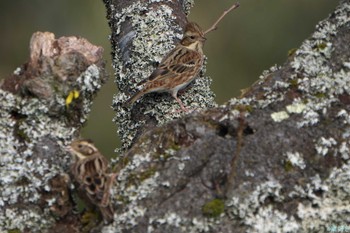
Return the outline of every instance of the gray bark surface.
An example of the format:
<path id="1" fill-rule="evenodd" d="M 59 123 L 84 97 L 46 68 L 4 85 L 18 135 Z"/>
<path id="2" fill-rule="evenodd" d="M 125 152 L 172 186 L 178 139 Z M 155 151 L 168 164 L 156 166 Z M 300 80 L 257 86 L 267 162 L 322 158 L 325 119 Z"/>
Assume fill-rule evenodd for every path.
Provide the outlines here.
<path id="1" fill-rule="evenodd" d="M 133 25 L 128 29 L 135 32 L 134 37 L 129 37 L 128 48 L 123 48 L 125 37 L 112 36 L 117 83 L 121 91 L 114 101 L 116 120 L 123 143 L 123 149 L 132 146 L 119 160 L 120 169 L 118 183 L 115 189 L 117 200 L 117 212 L 114 225 L 107 232 L 170 232 L 326 232 L 338 227 L 348 227 L 350 214 L 346 211 L 349 207 L 349 115 L 350 53 L 348 47 L 350 40 L 349 1 L 342 1 L 331 15 L 317 25 L 314 33 L 296 50 L 292 52 L 283 66 L 264 71 L 259 80 L 243 93 L 241 97 L 228 102 L 225 106 L 205 109 L 188 114 L 174 121 L 167 108 L 159 108 L 172 100 L 164 95 L 149 96 L 142 99 L 127 113 L 120 107 L 130 94 L 140 73 L 144 79 L 150 72 L 142 73 L 136 68 L 120 74 L 125 69 L 139 63 L 138 58 L 144 63 L 150 57 L 152 61 L 161 52 L 153 53 L 152 48 L 140 54 L 139 43 L 149 44 L 158 33 L 147 28 L 142 32 L 148 35 L 138 34 L 142 27 L 141 21 L 148 25 L 150 19 L 132 9 L 146 7 L 150 16 L 154 14 L 159 17 L 154 18 L 158 25 L 176 23 L 181 26 L 183 14 L 175 13 L 175 18 L 160 17 L 154 12 L 168 3 L 162 1 L 149 8 L 146 2 L 128 1 L 128 5 L 117 7 L 119 1 L 105 1 L 107 8 L 115 9 L 109 16 L 112 34 L 122 31 L 119 23 Z M 186 90 L 190 97 L 195 87 Z M 191 98 L 188 103 L 196 103 L 199 99 Z M 136 128 L 144 134 L 131 133 Z M 150 123 L 149 118 L 161 120 Z M 128 64 L 126 57 L 134 57 Z M 174 13 L 180 8 L 172 8 Z"/>

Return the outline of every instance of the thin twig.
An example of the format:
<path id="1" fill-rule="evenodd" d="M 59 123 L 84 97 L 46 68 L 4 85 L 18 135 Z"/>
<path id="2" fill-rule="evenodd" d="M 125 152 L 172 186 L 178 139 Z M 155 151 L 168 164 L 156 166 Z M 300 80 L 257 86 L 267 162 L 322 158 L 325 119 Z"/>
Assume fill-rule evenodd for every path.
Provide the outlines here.
<path id="1" fill-rule="evenodd" d="M 213 25 L 208 29 L 204 32 L 204 35 L 208 33 L 217 29 L 217 25 L 225 16 L 227 14 L 231 11 L 239 7 L 241 5 L 238 2 L 234 4 L 229 8 L 229 9 L 223 12 L 223 13 Z"/>

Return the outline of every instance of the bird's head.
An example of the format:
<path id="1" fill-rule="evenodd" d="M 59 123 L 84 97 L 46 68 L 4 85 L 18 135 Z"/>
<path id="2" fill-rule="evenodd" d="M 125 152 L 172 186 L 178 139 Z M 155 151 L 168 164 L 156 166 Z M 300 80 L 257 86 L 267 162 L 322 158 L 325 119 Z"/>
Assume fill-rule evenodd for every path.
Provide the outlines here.
<path id="1" fill-rule="evenodd" d="M 69 152 L 73 155 L 74 155 L 80 160 L 85 159 L 90 156 L 98 152 L 97 148 L 96 148 L 91 140 L 83 139 L 76 139 L 78 140 L 74 140 L 67 148 Z"/>
<path id="2" fill-rule="evenodd" d="M 199 25 L 193 22 L 189 22 L 186 26 L 183 38 L 180 43 L 184 46 L 192 50 L 199 51 L 197 52 L 202 52 L 202 50 L 204 43 L 206 40 L 206 39 L 202 30 L 199 26 Z"/>

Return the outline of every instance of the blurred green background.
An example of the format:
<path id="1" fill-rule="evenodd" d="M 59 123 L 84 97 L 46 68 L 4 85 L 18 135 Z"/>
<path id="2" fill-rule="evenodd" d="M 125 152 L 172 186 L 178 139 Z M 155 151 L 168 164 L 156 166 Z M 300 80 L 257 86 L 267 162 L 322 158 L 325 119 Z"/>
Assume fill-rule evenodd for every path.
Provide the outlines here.
<path id="1" fill-rule="evenodd" d="M 282 65 L 286 60 L 288 50 L 299 47 L 302 41 L 313 32 L 315 24 L 332 12 L 338 1 L 327 0 L 240 0 L 241 5 L 238 9 L 226 16 L 219 26 L 218 30 L 208 34 L 204 52 L 208 56 L 207 74 L 213 78 L 212 88 L 216 94 L 216 100 L 220 105 L 230 98 L 239 95 L 241 89 L 246 88 L 256 80 L 263 70 L 275 64 Z M 104 55 L 109 71 L 111 75 L 109 81 L 102 89 L 94 103 L 92 112 L 87 124 L 82 133 L 83 137 L 93 139 L 104 155 L 114 156 L 114 150 L 119 144 L 116 133 L 116 126 L 111 122 L 114 115 L 111 106 L 113 94 L 117 91 L 113 81 L 110 52 L 110 45 L 108 40 L 109 30 L 105 16 L 105 11 L 102 0 L 62 0 L 58 1 L 19 0 L 15 1 L 0 1 L 0 10 L 1 33 L 0 42 L 0 77 L 4 78 L 29 58 L 28 46 L 31 35 L 36 31 L 49 31 L 54 33 L 57 37 L 74 35 L 84 37 L 94 44 L 102 46 L 105 50 Z M 190 20 L 194 21 L 206 29 L 214 22 L 220 14 L 234 2 L 227 0 L 197 0 L 191 11 Z"/>

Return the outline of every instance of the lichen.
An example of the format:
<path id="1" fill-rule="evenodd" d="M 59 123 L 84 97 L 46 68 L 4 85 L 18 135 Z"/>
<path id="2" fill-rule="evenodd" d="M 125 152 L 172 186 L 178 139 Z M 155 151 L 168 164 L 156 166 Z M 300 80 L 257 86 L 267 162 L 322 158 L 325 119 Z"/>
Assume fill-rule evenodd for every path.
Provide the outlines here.
<path id="1" fill-rule="evenodd" d="M 18 229 L 22 231 L 29 229 L 34 232 L 41 232 L 49 227 L 56 220 L 51 213 L 50 208 L 57 201 L 55 198 L 45 199 L 42 194 L 43 191 L 50 192 L 49 180 L 60 174 L 64 174 L 68 168 L 70 157 L 65 151 L 65 144 L 71 140 L 80 128 L 78 127 L 68 126 L 64 115 L 54 117 L 50 111 L 51 106 L 55 106 L 55 112 L 58 108 L 62 112 L 66 111 L 65 100 L 61 93 L 57 93 L 49 100 L 36 98 L 24 97 L 7 92 L 0 89 L 0 98 L 2 105 L 0 112 L 0 189 L 0 231 L 6 231 L 8 229 Z M 102 81 L 100 72 L 96 65 L 91 65 L 86 71 L 81 74 L 78 83 L 81 87 L 80 92 L 85 99 L 79 121 L 82 123 L 86 121 L 91 105 L 91 98 L 101 86 Z M 49 154 L 55 151 L 43 142 L 50 139 L 55 141 L 60 149 L 56 151 L 58 154 Z M 46 205 L 41 209 L 37 207 L 45 200 Z M 38 154 L 38 147 L 40 147 L 40 151 L 47 151 L 47 153 Z"/>
<path id="2" fill-rule="evenodd" d="M 300 232 L 300 226 L 296 220 L 293 216 L 289 217 L 287 213 L 281 212 L 273 208 L 270 204 L 269 206 L 259 208 L 257 213 L 253 216 L 247 216 L 247 219 L 245 221 L 246 224 L 251 226 L 248 232 L 259 232 L 263 233 L 276 232 Z"/>
<path id="3" fill-rule="evenodd" d="M 118 187 L 115 188 L 114 193 L 115 193 L 114 197 L 117 197 L 116 204 L 123 205 L 124 203 L 128 203 L 128 210 L 120 214 L 116 215 L 114 219 L 114 223 L 118 226 L 118 223 L 123 223 L 128 222 L 130 229 L 137 224 L 137 218 L 142 217 L 146 210 L 139 206 L 138 201 L 143 199 L 147 197 L 158 185 L 156 180 L 159 175 L 159 173 L 155 171 L 150 172 L 147 177 L 143 177 L 142 183 L 139 176 L 139 182 L 136 182 L 135 178 L 135 174 L 134 170 L 142 165 L 151 161 L 151 155 L 147 155 L 134 155 L 129 161 L 123 169 L 119 172 L 118 177 Z"/>
<path id="4" fill-rule="evenodd" d="M 322 180 L 319 175 L 310 178 L 310 182 L 303 186 L 295 185 L 294 189 L 286 196 L 280 192 L 281 186 L 277 180 L 259 185 L 255 190 L 242 199 L 234 195 L 228 203 L 227 211 L 231 214 L 233 219 L 241 219 L 241 223 L 248 227 L 248 232 L 323 232 L 333 224 L 340 225 L 348 222 L 349 197 L 350 193 L 349 186 L 349 166 L 346 162 L 341 168 L 333 168 L 328 178 Z M 293 52 L 291 65 L 296 74 L 291 76 L 285 86 L 279 83 L 278 87 L 264 87 L 263 97 L 258 100 L 251 98 L 234 99 L 229 102 L 232 106 L 244 103 L 255 107 L 262 108 L 281 102 L 285 99 L 287 91 L 290 91 L 290 87 L 302 94 L 304 99 L 294 98 L 293 103 L 282 107 L 271 114 L 272 120 L 279 122 L 283 120 L 289 120 L 290 116 L 297 114 L 299 118 L 292 118 L 299 128 L 315 126 L 321 123 L 321 119 L 328 116 L 330 107 L 339 101 L 338 96 L 342 94 L 349 95 L 350 79 L 349 69 L 345 66 L 336 72 L 329 64 L 329 60 L 334 49 L 331 41 L 337 33 L 340 27 L 344 27 L 350 20 L 347 14 L 350 8 L 350 3 L 343 2 L 342 6 L 337 9 L 333 16 L 335 20 L 332 24 L 327 20 L 321 22 L 316 26 L 316 31 L 309 39 L 304 41 L 301 47 Z M 315 154 L 314 156 L 334 156 L 338 155 L 345 161 L 349 161 L 349 114 L 347 110 L 343 109 L 338 112 L 337 117 L 343 120 L 344 132 L 341 139 L 327 136 L 314 139 Z M 273 205 L 264 205 L 267 195 L 272 196 L 275 204 L 287 198 L 304 198 L 310 200 L 306 202 L 299 202 L 296 215 L 292 216 L 288 213 L 278 209 Z M 307 169 L 306 163 L 307 159 L 297 152 L 286 152 L 284 162 L 284 168 L 287 172 L 298 169 Z M 259 84 L 263 85 L 265 80 L 270 78 L 273 70 L 263 73 Z"/>
<path id="5" fill-rule="evenodd" d="M 277 112 L 271 113 L 271 118 L 276 122 L 280 122 L 284 120 L 289 118 L 289 116 L 287 112 L 285 111 L 281 111 Z"/>
<path id="6" fill-rule="evenodd" d="M 230 100 L 225 109 L 232 108 L 219 117 L 218 122 L 233 121 L 240 117 L 250 123 L 249 117 L 257 110 L 267 108 L 269 119 L 266 123 L 278 128 L 281 124 L 289 124 L 301 131 L 306 131 L 325 123 L 330 114 L 334 115 L 344 129 L 341 134 L 333 135 L 315 136 L 311 134 L 310 153 L 306 154 L 302 148 L 294 148 L 277 155 L 280 161 L 273 167 L 274 171 L 266 175 L 265 170 L 263 176 L 257 172 L 261 167 L 243 172 L 249 178 L 246 182 L 237 184 L 230 197 L 225 202 L 225 211 L 214 218 L 199 216 L 188 218 L 170 210 L 161 216 L 149 215 L 142 202 L 151 196 L 153 191 L 159 188 L 171 188 L 173 184 L 161 179 L 159 172 L 152 173 L 138 185 L 129 185 L 128 180 L 133 171 L 154 162 L 162 155 L 155 151 L 134 154 L 120 173 L 114 192 L 118 194 L 121 206 L 128 202 L 127 208 L 120 210 L 120 214 L 116 215 L 113 231 L 120 231 L 137 227 L 139 218 L 149 217 L 147 230 L 151 231 L 167 226 L 172 226 L 183 232 L 211 232 L 226 218 L 235 226 L 241 227 L 245 232 L 319 232 L 333 224 L 339 225 L 348 222 L 349 210 L 349 159 L 350 113 L 342 104 L 343 109 L 336 108 L 336 112 L 329 113 L 330 108 L 339 103 L 339 95 L 349 95 L 350 77 L 348 65 L 345 60 L 340 70 L 333 70 L 329 62 L 334 49 L 332 41 L 338 29 L 349 22 L 348 12 L 350 8 L 349 3 L 343 3 L 343 9 L 339 8 L 332 16 L 333 24 L 323 21 L 318 25 L 315 33 L 294 53 L 288 70 L 296 75 L 289 75 L 283 80 L 279 75 L 287 70 L 282 67 L 273 66 L 263 73 L 256 85 L 261 89 L 258 98 L 250 95 Z M 329 168 L 329 174 L 319 174 L 310 166 L 324 166 L 310 163 L 314 159 L 323 159 L 325 158 L 338 159 L 339 167 Z M 132 123 L 128 120 L 128 111 L 114 107 L 119 111 L 116 120 L 124 125 L 123 134 L 128 128 L 133 132 L 145 122 Z M 156 100 L 165 99 L 156 104 L 148 98 L 140 100 L 152 105 L 145 114 L 165 113 L 161 107 L 171 103 L 171 98 L 157 96 Z M 176 167 L 179 172 L 185 171 L 188 167 L 183 158 L 177 158 L 169 153 L 166 162 L 177 162 Z M 124 83 L 131 77 L 129 71 L 124 72 L 121 65 L 117 70 L 122 72 L 117 78 L 125 78 Z M 126 93 L 120 93 L 115 99 L 115 106 L 127 99 Z M 145 75 L 135 67 L 136 72 L 146 78 L 152 70 L 144 63 Z M 246 109 L 242 117 L 239 106 L 250 106 L 252 112 Z M 125 134 L 124 142 L 132 140 L 135 134 Z M 283 182 L 276 173 L 288 179 L 288 188 Z M 151 60 L 158 55 L 145 55 Z M 304 178 L 295 181 L 294 176 Z M 257 179 L 258 184 L 249 181 Z M 291 140 L 287 137 L 283 140 Z"/>
<path id="7" fill-rule="evenodd" d="M 129 53 L 125 53 L 125 43 L 119 44 L 122 47 L 114 47 L 115 55 L 113 59 L 113 64 L 116 75 L 116 82 L 121 90 L 114 98 L 113 103 L 113 107 L 116 113 L 114 120 L 118 126 L 118 134 L 120 135 L 122 143 L 122 151 L 130 146 L 132 140 L 135 136 L 138 129 L 144 126 L 145 121 L 133 121 L 131 115 L 131 109 L 126 109 L 121 106 L 129 97 L 123 92 L 126 86 L 130 88 L 134 92 L 138 90 L 137 83 L 147 78 L 155 68 L 154 63 L 159 63 L 162 59 L 175 45 L 182 37 L 182 29 L 178 26 L 171 23 L 176 19 L 171 8 L 165 4 L 160 5 L 157 9 L 145 12 L 149 3 L 140 1 L 132 4 L 114 15 L 116 22 L 113 29 L 119 36 L 121 32 L 121 25 L 127 20 L 132 24 L 132 31 L 121 39 L 120 41 L 131 40 L 132 45 Z M 160 125 L 180 117 L 184 114 L 176 111 L 180 108 L 176 101 L 169 94 L 151 94 L 145 96 L 140 101 L 144 102 L 145 109 L 142 109 L 143 113 L 155 119 L 158 125 Z M 201 76 L 194 81 L 192 87 L 184 92 L 180 96 L 184 104 L 190 108 L 197 109 L 202 109 L 214 105 L 214 96 L 209 87 L 211 81 L 208 77 L 204 77 L 205 68 L 203 68 Z M 184 1 L 184 6 L 188 7 L 192 3 L 189 1 Z"/>
<path id="8" fill-rule="evenodd" d="M 305 169 L 306 165 L 304 160 L 301 154 L 297 152 L 287 152 L 286 154 L 287 158 L 287 162 L 289 162 L 291 166 L 295 167 L 299 167 L 301 169 Z"/>
<path id="9" fill-rule="evenodd" d="M 190 12 L 190 10 L 195 4 L 194 0 L 184 0 L 186 1 L 182 1 L 184 11 L 187 16 Z"/>

